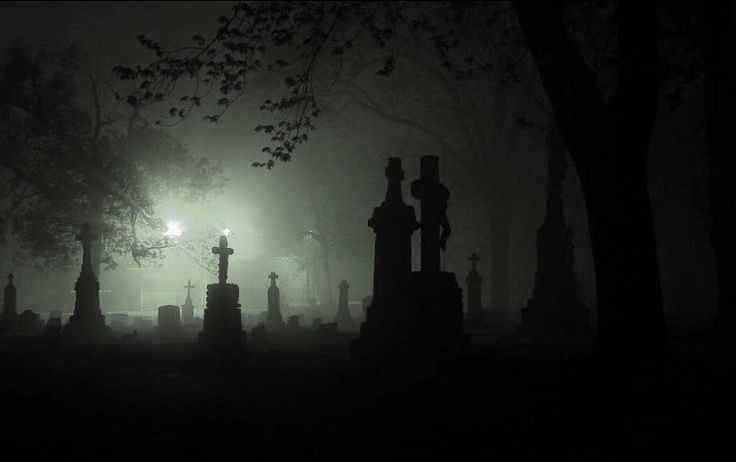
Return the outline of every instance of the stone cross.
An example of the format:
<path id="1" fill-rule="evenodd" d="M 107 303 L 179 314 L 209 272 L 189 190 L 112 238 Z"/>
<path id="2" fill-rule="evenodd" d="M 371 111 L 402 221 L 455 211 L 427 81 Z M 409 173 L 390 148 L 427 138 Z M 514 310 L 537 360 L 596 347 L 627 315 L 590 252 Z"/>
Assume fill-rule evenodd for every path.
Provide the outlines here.
<path id="1" fill-rule="evenodd" d="M 194 287 L 191 283 L 191 280 L 188 280 L 188 284 L 185 286 L 183 287 L 187 289 L 187 298 L 191 298 L 190 293 L 191 288 L 195 288 Z"/>
<path id="2" fill-rule="evenodd" d="M 83 264 L 82 268 L 83 272 L 86 269 L 91 271 L 91 253 L 90 248 L 91 242 L 98 239 L 100 235 L 92 233 L 90 227 L 88 223 L 84 223 L 82 230 L 80 234 L 76 235 L 76 240 L 81 241 L 83 248 Z"/>
<path id="3" fill-rule="evenodd" d="M 274 286 L 276 285 L 276 278 L 277 280 L 279 276 L 274 272 L 271 272 L 269 276 L 268 277 L 271 281 L 271 285 Z"/>
<path id="4" fill-rule="evenodd" d="M 422 156 L 420 167 L 420 178 L 412 183 L 411 188 L 412 196 L 421 200 L 421 217 L 420 221 L 421 237 L 421 271 L 434 273 L 441 271 L 441 253 L 451 232 L 446 213 L 449 196 L 449 191 L 439 180 L 439 158 L 435 156 Z"/>
<path id="5" fill-rule="evenodd" d="M 212 247 L 212 253 L 218 255 L 219 255 L 219 263 L 218 267 L 219 271 L 219 284 L 225 285 L 227 280 L 228 262 L 228 257 L 234 253 L 233 249 L 228 248 L 228 244 L 227 237 L 223 235 L 219 237 L 219 247 Z"/>
<path id="6" fill-rule="evenodd" d="M 475 252 L 471 254 L 471 256 L 467 259 L 471 262 L 472 266 L 472 271 L 477 271 L 476 265 L 477 263 L 480 259 Z"/>

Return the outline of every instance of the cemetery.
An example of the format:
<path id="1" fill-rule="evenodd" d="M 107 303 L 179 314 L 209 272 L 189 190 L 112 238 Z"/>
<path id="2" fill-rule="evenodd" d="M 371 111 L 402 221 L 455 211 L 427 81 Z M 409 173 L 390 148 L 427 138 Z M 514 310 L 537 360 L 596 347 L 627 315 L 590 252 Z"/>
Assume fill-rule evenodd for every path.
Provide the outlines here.
<path id="1" fill-rule="evenodd" d="M 734 294 L 736 138 L 728 127 L 736 123 L 736 8 L 730 3 L 543 2 L 234 2 L 0 2 L 0 209 L 0 428 L 1 460 L 371 460 L 718 460 L 729 457 L 736 403 L 736 298 Z"/>

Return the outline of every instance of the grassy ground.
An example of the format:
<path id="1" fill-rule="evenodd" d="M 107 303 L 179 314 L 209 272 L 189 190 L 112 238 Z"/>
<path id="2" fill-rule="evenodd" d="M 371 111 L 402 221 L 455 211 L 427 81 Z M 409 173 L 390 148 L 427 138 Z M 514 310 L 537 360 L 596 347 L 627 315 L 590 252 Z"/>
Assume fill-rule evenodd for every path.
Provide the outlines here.
<path id="1" fill-rule="evenodd" d="M 65 349 L 49 338 L 5 339 L 0 346 L 0 450 L 21 449 L 30 456 L 104 460 L 158 457 L 169 459 L 223 459 L 227 456 L 308 459 L 388 460 L 469 456 L 507 460 L 610 460 L 696 456 L 702 460 L 729 446 L 734 430 L 736 349 L 719 344 L 707 336 L 682 335 L 672 339 L 676 358 L 665 371 L 626 378 L 600 370 L 590 359 L 587 344 L 539 344 L 511 334 L 474 335 L 469 353 L 436 366 L 390 368 L 364 365 L 348 360 L 347 336 L 319 340 L 308 334 L 275 340 L 263 345 L 250 344 L 244 357 L 222 358 L 201 351 L 195 343 L 159 344 L 142 339 L 136 344 L 113 342 L 93 348 Z"/>

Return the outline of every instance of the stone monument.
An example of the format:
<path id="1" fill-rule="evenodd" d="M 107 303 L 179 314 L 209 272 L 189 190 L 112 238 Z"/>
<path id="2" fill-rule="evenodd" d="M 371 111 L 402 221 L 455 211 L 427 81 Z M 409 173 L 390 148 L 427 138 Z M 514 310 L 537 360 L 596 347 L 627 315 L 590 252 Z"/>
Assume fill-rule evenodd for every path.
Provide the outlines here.
<path id="1" fill-rule="evenodd" d="M 272 333 L 281 331 L 285 329 L 285 326 L 280 308 L 280 290 L 276 284 L 276 280 L 278 276 L 275 272 L 271 272 L 268 277 L 271 282 L 267 292 L 267 298 L 268 308 L 265 321 L 266 329 L 267 331 Z"/>
<path id="2" fill-rule="evenodd" d="M 63 331 L 64 337 L 79 340 L 87 340 L 98 339 L 106 335 L 109 330 L 105 323 L 105 319 L 101 312 L 99 300 L 99 283 L 92 269 L 90 248 L 92 241 L 98 239 L 98 235 L 92 233 L 89 224 L 85 223 L 81 233 L 75 238 L 82 243 L 83 261 L 80 275 L 75 285 L 76 298 L 74 311 Z"/>
<path id="3" fill-rule="evenodd" d="M 338 286 L 339 290 L 339 298 L 338 309 L 334 321 L 340 330 L 352 330 L 356 328 L 349 308 L 349 298 L 348 293 L 349 289 L 349 285 L 346 280 L 342 280 Z"/>
<path id="4" fill-rule="evenodd" d="M 227 236 L 222 235 L 219 239 L 219 246 L 212 248 L 212 252 L 219 256 L 219 280 L 217 284 L 207 284 L 206 307 L 204 311 L 204 319 L 203 328 L 199 335 L 200 344 L 225 352 L 240 352 L 245 342 L 246 335 L 242 328 L 241 311 L 239 302 L 239 287 L 234 284 L 227 284 L 228 257 L 234 253 L 233 249 L 228 248 Z"/>
<path id="5" fill-rule="evenodd" d="M 472 267 L 468 275 L 465 280 L 467 289 L 466 303 L 465 324 L 466 329 L 475 330 L 486 330 L 488 326 L 482 307 L 482 300 L 481 295 L 483 279 L 477 270 L 477 263 L 480 259 L 475 252 L 468 259 L 471 263 Z"/>
<path id="6" fill-rule="evenodd" d="M 188 284 L 183 287 L 187 289 L 187 295 L 184 303 L 181 307 L 181 325 L 189 325 L 193 324 L 194 320 L 194 307 L 191 296 L 191 290 L 194 286 L 191 284 L 191 280 L 188 280 Z"/>
<path id="7" fill-rule="evenodd" d="M 180 310 L 179 306 L 173 305 L 163 305 L 158 308 L 158 325 L 156 331 L 158 336 L 163 339 L 173 339 L 178 337 L 181 333 L 181 325 Z"/>
<path id="8" fill-rule="evenodd" d="M 18 318 L 17 307 L 16 288 L 13 283 L 14 276 L 10 273 L 8 276 L 8 283 L 4 290 L 4 295 L 3 310 L 0 316 L 0 330 L 7 331 L 12 331 L 17 328 Z"/>
<path id="9" fill-rule="evenodd" d="M 566 165 L 564 144 L 554 125 L 549 131 L 546 139 L 549 163 L 547 191 L 547 208 L 544 220 L 537 232 L 537 268 L 533 293 L 526 307 L 522 309 L 520 331 L 528 334 L 550 336 L 577 336 L 590 334 L 592 330 L 589 319 L 589 311 L 579 296 L 574 272 L 572 232 L 565 223 L 562 199 L 562 182 L 565 175 Z"/>

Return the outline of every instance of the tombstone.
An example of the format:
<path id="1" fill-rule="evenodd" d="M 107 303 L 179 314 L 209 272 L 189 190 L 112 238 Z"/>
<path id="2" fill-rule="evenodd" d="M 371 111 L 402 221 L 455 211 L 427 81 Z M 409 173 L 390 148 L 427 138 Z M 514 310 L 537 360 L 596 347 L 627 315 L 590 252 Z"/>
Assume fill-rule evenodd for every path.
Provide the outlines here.
<path id="1" fill-rule="evenodd" d="M 47 320 L 50 321 L 50 320 L 58 318 L 61 322 L 62 317 L 63 319 L 63 314 L 61 311 L 55 310 L 56 311 L 51 311 L 48 313 L 48 317 Z"/>
<path id="2" fill-rule="evenodd" d="M 194 315 L 194 307 L 191 296 L 191 290 L 194 286 L 191 284 L 191 280 L 188 280 L 188 284 L 183 287 L 187 289 L 187 295 L 184 303 L 181 307 L 181 325 L 189 325 L 193 323 Z"/>
<path id="3" fill-rule="evenodd" d="M 264 323 L 259 323 L 257 326 L 251 329 L 251 335 L 254 343 L 264 343 L 267 339 L 267 329 Z"/>
<path id="4" fill-rule="evenodd" d="M 401 199 L 400 182 L 403 176 L 398 158 L 386 170 L 390 185 L 386 201 L 376 210 L 369 224 L 376 233 L 374 277 L 374 300 L 367 310 L 367 320 L 361 328 L 361 336 L 351 342 L 351 353 L 354 357 L 393 356 L 398 352 L 431 356 L 456 352 L 468 343 L 463 333 L 463 311 L 462 292 L 453 273 L 441 271 L 441 256 L 451 232 L 446 212 L 450 192 L 439 180 L 439 159 L 435 156 L 422 156 L 420 167 L 420 178 L 412 183 L 411 194 L 421 201 L 421 272 L 411 272 L 411 234 L 417 227 L 413 219 L 413 209 L 409 210 Z M 391 195 L 393 208 L 387 207 Z"/>
<path id="5" fill-rule="evenodd" d="M 313 319 L 311 324 L 311 328 L 314 330 L 318 330 L 322 324 L 322 319 L 318 317 Z"/>
<path id="6" fill-rule="evenodd" d="M 4 290 L 3 309 L 2 313 L 0 316 L 0 330 L 7 331 L 14 331 L 17 327 L 18 317 L 17 308 L 16 289 L 13 283 L 14 276 L 10 273 L 8 276 L 8 283 Z"/>
<path id="7" fill-rule="evenodd" d="M 34 313 L 32 310 L 28 309 L 22 312 L 18 317 L 18 330 L 21 332 L 35 332 L 41 329 L 43 324 L 41 320 L 40 314 Z"/>
<path id="8" fill-rule="evenodd" d="M 124 313 L 115 313 L 107 315 L 110 320 L 110 326 L 115 329 L 127 329 L 129 324 L 129 315 Z"/>
<path id="9" fill-rule="evenodd" d="M 64 337 L 78 341 L 99 339 L 105 336 L 109 331 L 108 326 L 105 325 L 105 319 L 101 312 L 99 300 L 99 283 L 92 269 L 90 245 L 92 241 L 98 239 L 98 235 L 91 232 L 89 224 L 85 223 L 81 233 L 75 238 L 82 243 L 83 255 L 82 269 L 75 285 L 76 298 L 74 311 L 63 331 Z"/>
<path id="10" fill-rule="evenodd" d="M 165 339 L 170 339 L 178 337 L 181 333 L 181 325 L 180 310 L 179 306 L 173 305 L 163 305 L 158 308 L 158 325 L 156 330 L 158 337 Z"/>
<path id="11" fill-rule="evenodd" d="M 361 310 L 363 323 L 366 319 L 368 306 L 369 307 L 370 306 L 373 300 L 373 296 L 371 295 L 367 295 L 369 296 L 364 297 L 362 303 L 362 308 Z"/>
<path id="12" fill-rule="evenodd" d="M 239 302 L 239 287 L 234 284 L 227 284 L 228 257 L 234 253 L 233 249 L 228 248 L 227 236 L 222 235 L 219 239 L 219 245 L 212 248 L 212 252 L 219 256 L 219 265 L 218 284 L 207 284 L 207 294 L 203 328 L 199 335 L 199 341 L 202 345 L 214 348 L 222 352 L 235 353 L 241 351 L 244 345 L 246 335 L 242 328 L 241 311 Z"/>
<path id="13" fill-rule="evenodd" d="M 564 144 L 555 124 L 551 124 L 546 140 L 549 160 L 547 192 L 547 208 L 544 220 L 537 232 L 537 269 L 532 297 L 521 311 L 521 320 L 520 331 L 528 334 L 559 337 L 578 336 L 588 336 L 592 330 L 589 318 L 589 311 L 579 296 L 574 270 L 572 232 L 565 223 L 562 199 L 562 182 L 565 175 L 566 165 Z"/>
<path id="14" fill-rule="evenodd" d="M 320 323 L 316 330 L 317 334 L 327 336 L 332 336 L 337 334 L 338 330 L 338 323 L 334 322 L 332 323 Z"/>
<path id="15" fill-rule="evenodd" d="M 44 335 L 52 336 L 56 336 L 61 334 L 62 330 L 62 321 L 60 317 L 53 317 L 48 320 L 44 329 Z"/>
<path id="16" fill-rule="evenodd" d="M 284 330 L 285 327 L 280 309 L 280 290 L 276 285 L 276 280 L 278 276 L 275 272 L 271 272 L 268 277 L 271 282 L 267 292 L 268 309 L 267 312 L 265 322 L 268 332 L 278 332 Z"/>
<path id="17" fill-rule="evenodd" d="M 293 315 L 288 318 L 288 322 L 287 323 L 286 328 L 291 331 L 296 331 L 300 330 L 300 316 L 298 315 Z"/>
<path id="18" fill-rule="evenodd" d="M 482 309 L 482 302 L 481 293 L 483 280 L 476 268 L 477 263 L 480 259 L 475 252 L 468 259 L 471 263 L 472 267 L 468 275 L 465 280 L 467 289 L 467 300 L 465 318 L 465 328 L 471 330 L 484 330 L 488 328 L 484 313 Z"/>
<path id="19" fill-rule="evenodd" d="M 339 290 L 339 298 L 338 309 L 334 321 L 338 326 L 340 330 L 351 330 L 355 329 L 355 324 L 353 321 L 351 313 L 349 309 L 349 297 L 348 293 L 349 289 L 349 285 L 346 280 L 342 280 L 338 286 Z"/>

